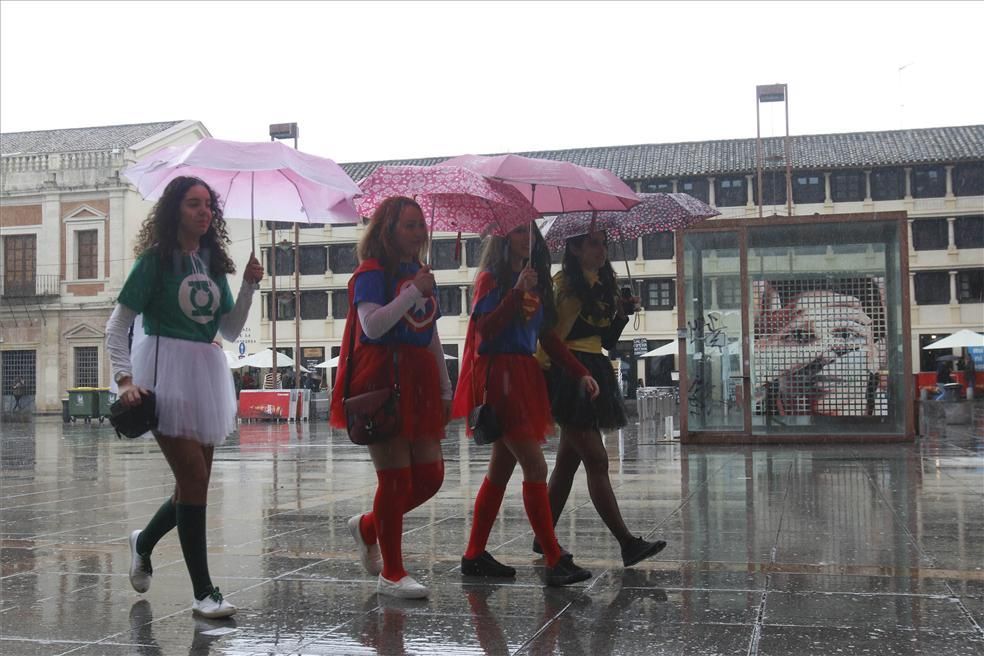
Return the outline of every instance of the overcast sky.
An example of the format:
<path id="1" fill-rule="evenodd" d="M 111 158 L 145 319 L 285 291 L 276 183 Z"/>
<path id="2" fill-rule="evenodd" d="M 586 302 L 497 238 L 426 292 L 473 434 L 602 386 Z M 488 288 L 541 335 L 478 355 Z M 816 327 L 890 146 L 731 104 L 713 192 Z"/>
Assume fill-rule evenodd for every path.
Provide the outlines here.
<path id="1" fill-rule="evenodd" d="M 201 120 L 214 137 L 247 141 L 266 140 L 268 123 L 294 121 L 300 124 L 300 149 L 342 162 L 413 157 L 749 137 L 755 135 L 755 84 L 789 83 L 791 133 L 806 134 L 984 123 L 981 40 L 984 6 L 982 2 L 740 3 L 547 2 L 543 3 L 297 3 L 3 2 L 0 6 L 0 130 L 7 132 L 188 119 Z M 763 135 L 783 134 L 781 104 L 763 105 Z"/>

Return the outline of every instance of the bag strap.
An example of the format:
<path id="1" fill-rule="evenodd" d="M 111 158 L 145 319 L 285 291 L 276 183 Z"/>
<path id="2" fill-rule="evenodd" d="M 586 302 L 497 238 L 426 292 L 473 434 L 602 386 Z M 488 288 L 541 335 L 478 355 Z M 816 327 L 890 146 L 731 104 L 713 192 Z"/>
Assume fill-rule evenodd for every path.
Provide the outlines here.
<path id="1" fill-rule="evenodd" d="M 343 390 L 343 401 L 349 398 L 349 394 L 352 376 L 352 358 L 355 347 L 355 325 L 349 332 L 348 348 L 346 359 L 346 372 Z M 398 397 L 400 393 L 399 377 L 398 350 L 394 347 L 390 347 L 392 352 L 393 384 L 393 390 Z M 389 299 L 389 277 L 384 274 L 384 287 L 386 291 L 386 298 Z M 353 304 L 352 309 L 356 314 L 352 321 L 359 322 L 360 320 L 357 314 L 357 308 Z"/>

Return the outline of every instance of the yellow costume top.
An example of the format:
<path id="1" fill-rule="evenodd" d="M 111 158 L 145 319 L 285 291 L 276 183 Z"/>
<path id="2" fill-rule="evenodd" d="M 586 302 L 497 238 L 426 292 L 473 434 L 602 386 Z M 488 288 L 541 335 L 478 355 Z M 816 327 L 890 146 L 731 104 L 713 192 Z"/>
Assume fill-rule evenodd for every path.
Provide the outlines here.
<path id="1" fill-rule="evenodd" d="M 564 273 L 559 271 L 553 278 L 557 315 L 557 322 L 553 330 L 570 350 L 586 353 L 601 354 L 603 348 L 612 350 L 628 320 L 626 316 L 615 314 L 615 310 L 607 301 L 598 300 L 602 308 L 601 318 L 595 318 L 584 314 L 581 301 L 567 283 Z M 591 288 L 592 293 L 600 296 L 602 287 L 597 273 L 584 272 L 585 277 Z M 540 346 L 535 355 L 543 368 L 550 368 L 550 359 Z"/>

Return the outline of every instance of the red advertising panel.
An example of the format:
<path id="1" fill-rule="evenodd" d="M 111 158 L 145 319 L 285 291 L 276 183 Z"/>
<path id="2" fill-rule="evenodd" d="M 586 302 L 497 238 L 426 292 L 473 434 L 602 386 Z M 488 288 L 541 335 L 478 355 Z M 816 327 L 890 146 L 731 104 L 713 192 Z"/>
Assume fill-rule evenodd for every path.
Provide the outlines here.
<path id="1" fill-rule="evenodd" d="M 291 392 L 287 390 L 243 390 L 240 392 L 238 414 L 241 419 L 279 419 L 286 420 L 290 418 L 290 408 Z"/>

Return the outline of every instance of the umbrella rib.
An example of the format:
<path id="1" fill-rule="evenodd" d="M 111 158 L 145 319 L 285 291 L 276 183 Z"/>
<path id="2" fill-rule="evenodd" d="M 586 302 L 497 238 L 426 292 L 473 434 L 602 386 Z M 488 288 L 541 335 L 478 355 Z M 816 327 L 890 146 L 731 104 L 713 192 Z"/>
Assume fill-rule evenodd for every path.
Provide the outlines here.
<path id="1" fill-rule="evenodd" d="M 299 189 L 296 183 L 292 180 L 284 173 L 283 169 L 275 169 L 277 173 L 278 173 L 294 187 L 299 199 L 301 207 L 302 212 L 307 216 L 307 222 L 308 224 L 312 223 L 311 218 L 304 205 L 304 202 Z"/>

